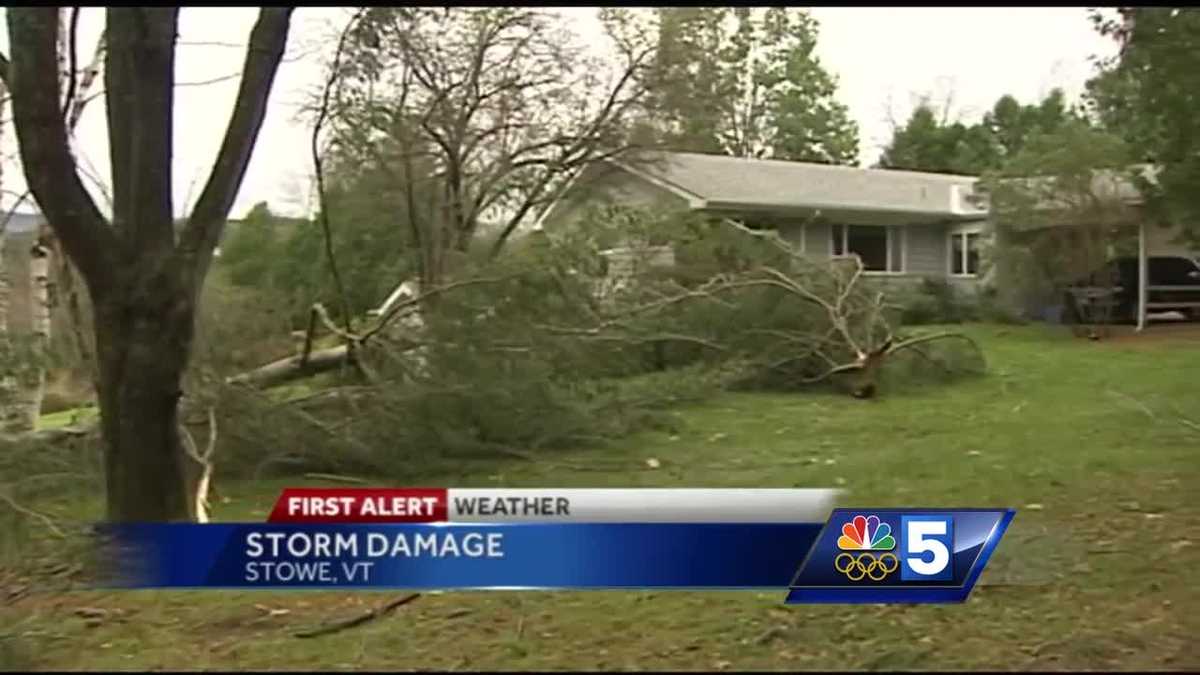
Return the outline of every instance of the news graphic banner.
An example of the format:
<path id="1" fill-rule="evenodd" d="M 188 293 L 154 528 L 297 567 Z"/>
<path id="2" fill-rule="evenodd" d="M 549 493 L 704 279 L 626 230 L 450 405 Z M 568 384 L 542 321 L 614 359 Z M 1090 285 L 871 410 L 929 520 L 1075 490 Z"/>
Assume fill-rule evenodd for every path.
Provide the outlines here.
<path id="1" fill-rule="evenodd" d="M 837 509 L 835 489 L 345 489 L 285 489 L 265 523 L 175 524 L 123 524 L 103 527 L 112 565 L 107 586 L 125 588 L 558 589 L 787 589 L 787 603 L 961 602 L 967 597 L 1015 513 L 1004 509 Z"/>

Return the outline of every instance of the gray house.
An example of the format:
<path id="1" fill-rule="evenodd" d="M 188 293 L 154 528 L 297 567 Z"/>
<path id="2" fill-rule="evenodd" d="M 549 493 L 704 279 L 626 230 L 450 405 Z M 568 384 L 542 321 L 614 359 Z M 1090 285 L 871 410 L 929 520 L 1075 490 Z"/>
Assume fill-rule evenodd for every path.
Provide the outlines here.
<path id="1" fill-rule="evenodd" d="M 537 226 L 550 232 L 582 216 L 588 206 L 602 200 L 638 207 L 674 208 L 739 219 L 751 225 L 770 226 L 808 255 L 831 258 L 857 255 L 867 273 L 901 281 L 932 277 L 944 278 L 969 291 L 981 283 L 980 250 L 987 231 L 987 209 L 973 193 L 976 178 L 941 174 L 858 168 L 776 160 L 751 159 L 691 153 L 644 153 L 632 159 L 599 162 L 587 168 L 565 189 L 563 195 L 542 214 Z"/>
<path id="2" fill-rule="evenodd" d="M 655 152 L 622 159 L 599 162 L 581 172 L 539 219 L 537 227 L 551 231 L 581 217 L 589 206 L 600 200 L 638 207 L 673 208 L 738 219 L 750 225 L 772 227 L 806 254 L 829 259 L 853 255 L 862 260 L 866 273 L 899 283 L 933 277 L 945 280 L 968 293 L 986 284 L 1003 285 L 981 266 L 981 251 L 994 238 L 987 198 L 977 186 L 978 177 L 918 172 L 859 168 L 690 153 Z M 1136 215 L 1127 223 L 1137 236 L 1142 289 L 1146 289 L 1146 259 L 1157 256 L 1182 256 L 1200 260 L 1200 253 L 1180 241 L 1178 227 L 1152 227 Z M 1098 195 L 1112 196 L 1138 211 L 1143 200 L 1129 181 L 1112 172 L 1100 172 L 1092 189 Z M 1154 310 L 1143 292 L 1138 311 L 1139 331 L 1146 323 L 1147 311 Z M 670 263 L 670 250 L 658 252 L 663 263 Z M 1143 167 L 1152 181 L 1153 168 Z"/>

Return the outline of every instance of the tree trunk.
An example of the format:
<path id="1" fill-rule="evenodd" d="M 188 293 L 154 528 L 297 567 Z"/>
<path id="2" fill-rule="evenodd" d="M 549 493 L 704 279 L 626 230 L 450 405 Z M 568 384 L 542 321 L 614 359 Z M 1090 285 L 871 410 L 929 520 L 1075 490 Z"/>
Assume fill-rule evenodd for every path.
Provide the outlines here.
<path id="1" fill-rule="evenodd" d="M 113 522 L 180 521 L 193 520 L 186 469 L 188 461 L 180 431 L 179 407 L 182 381 L 192 341 L 194 312 L 188 295 L 152 289 L 142 301 L 154 303 L 155 311 L 129 302 L 125 293 L 96 303 L 95 327 L 100 375 L 99 394 L 105 458 L 108 520 Z"/>
<path id="2" fill-rule="evenodd" d="M 9 416 L 15 402 L 16 383 L 11 370 L 15 365 L 12 361 L 12 346 L 8 330 L 8 314 L 10 290 L 4 252 L 5 246 L 7 222 L 0 226 L 0 431 L 7 432 L 10 428 Z M 4 102 L 7 97 L 7 89 L 4 82 L 0 82 L 0 118 L 4 112 Z M 2 187 L 3 169 L 3 162 L 0 160 L 0 187 Z M 0 124 L 0 143 L 2 143 L 4 127 Z"/>
<path id="3" fill-rule="evenodd" d="M 8 333 L 9 286 L 4 253 L 6 239 L 4 230 L 0 230 L 0 340 L 5 339 Z"/>
<path id="4" fill-rule="evenodd" d="M 4 252 L 5 236 L 4 232 L 0 230 L 0 432 L 11 433 L 22 431 L 17 416 L 19 409 L 17 402 L 19 389 L 17 378 L 19 367 L 16 350 L 8 330 L 9 286 Z"/>
<path id="5" fill-rule="evenodd" d="M 49 263 L 47 248 L 38 243 L 31 250 L 29 263 L 30 281 L 29 302 L 31 326 L 28 349 L 23 351 L 26 363 L 21 366 L 21 373 L 16 379 L 16 387 L 12 404 L 12 416 L 7 421 L 7 431 L 19 433 L 36 430 L 45 391 L 46 371 L 50 333 Z"/>

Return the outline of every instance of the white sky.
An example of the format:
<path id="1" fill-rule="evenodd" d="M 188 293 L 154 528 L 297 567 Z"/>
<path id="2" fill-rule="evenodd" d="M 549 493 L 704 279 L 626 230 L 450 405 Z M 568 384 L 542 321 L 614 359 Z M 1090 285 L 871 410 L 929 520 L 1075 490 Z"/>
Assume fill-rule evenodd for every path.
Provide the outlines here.
<path id="1" fill-rule="evenodd" d="M 1094 32 L 1084 8 L 905 8 L 825 7 L 810 10 L 821 25 L 817 53 L 824 66 L 839 78 L 839 96 L 860 126 L 862 164 L 872 164 L 891 135 L 889 117 L 903 124 L 920 94 L 933 94 L 939 102 L 952 93 L 952 112 L 966 122 L 977 120 L 1002 94 L 1012 94 L 1024 103 L 1037 100 L 1054 87 L 1062 87 L 1073 100 L 1093 71 L 1092 57 L 1113 55 L 1116 44 Z M 192 8 L 181 11 L 176 74 L 177 79 L 174 174 L 176 211 L 182 214 L 194 201 L 219 146 L 239 83 L 236 77 L 209 84 L 181 86 L 225 77 L 240 72 L 248 35 L 257 14 L 257 8 Z M 310 201 L 309 127 L 298 117 L 299 107 L 321 84 L 321 63 L 333 47 L 329 37 L 350 13 L 346 8 L 301 7 L 294 13 L 286 60 L 279 70 L 268 115 L 232 214 L 238 218 L 256 202 L 266 200 L 277 212 L 300 213 Z M 108 184 L 106 125 L 102 98 L 92 101 L 77 130 L 79 149 L 103 183 Z M 6 158 L 0 203 L 7 207 L 24 188 L 11 125 L 6 127 L 1 147 Z M 103 8 L 85 8 L 80 12 L 79 61 L 88 61 L 103 24 Z M 581 32 L 594 41 L 603 39 L 592 8 L 562 8 Z M 7 52 L 7 29 L 0 29 L 0 50 Z"/>

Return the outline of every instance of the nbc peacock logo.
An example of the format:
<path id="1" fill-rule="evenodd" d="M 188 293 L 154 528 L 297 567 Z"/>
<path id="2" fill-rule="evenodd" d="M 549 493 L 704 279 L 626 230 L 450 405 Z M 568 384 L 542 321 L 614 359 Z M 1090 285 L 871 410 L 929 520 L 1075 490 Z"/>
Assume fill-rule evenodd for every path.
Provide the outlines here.
<path id="1" fill-rule="evenodd" d="M 891 533 L 891 525 L 883 522 L 875 515 L 857 515 L 842 526 L 842 533 L 837 542 L 838 547 L 842 552 L 835 558 L 834 565 L 836 570 L 855 582 L 864 580 L 881 581 L 899 567 L 899 562 L 896 556 L 891 552 L 897 545 Z"/>

